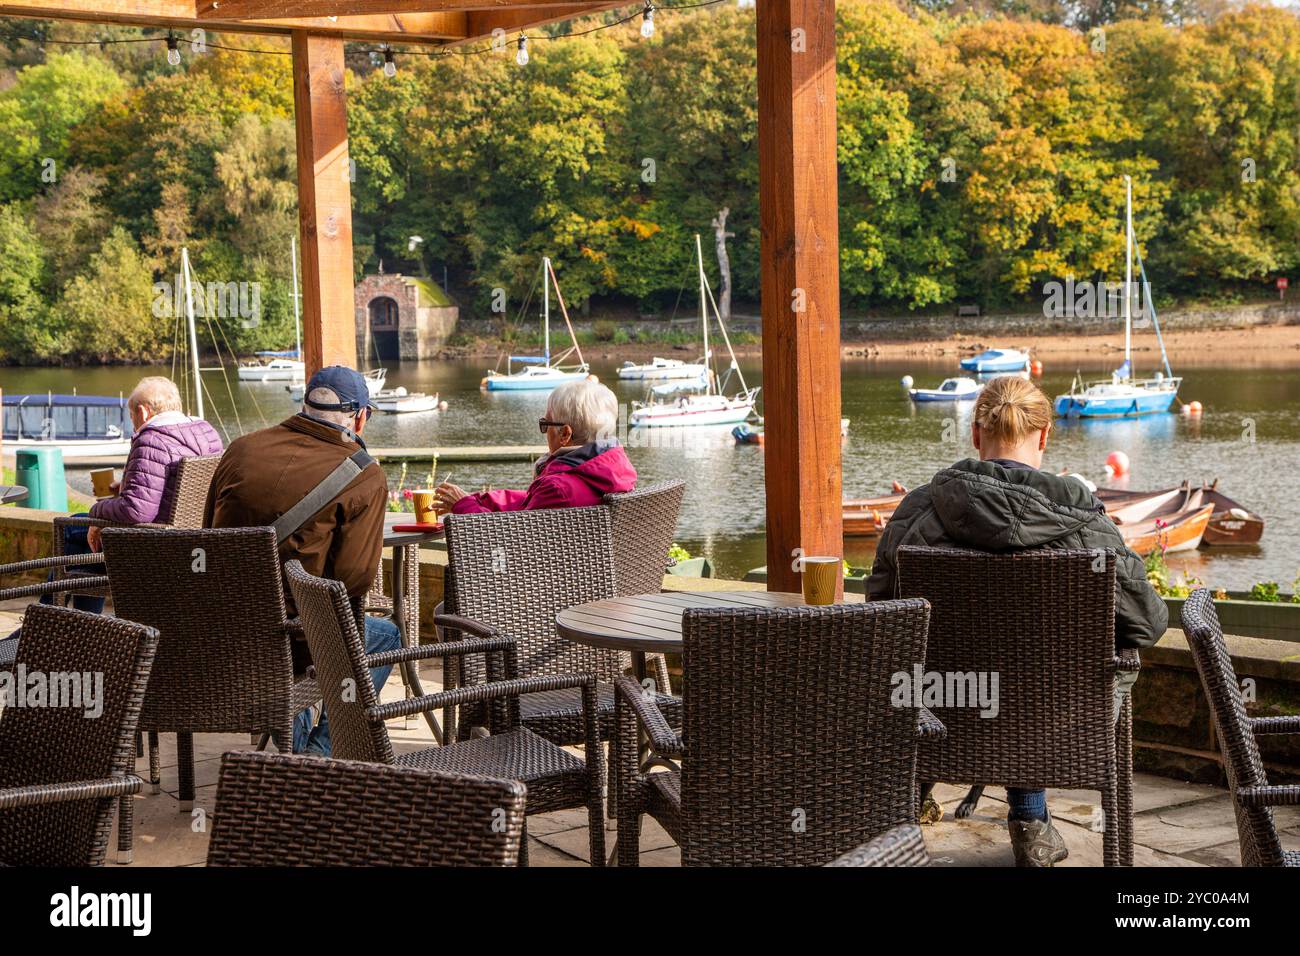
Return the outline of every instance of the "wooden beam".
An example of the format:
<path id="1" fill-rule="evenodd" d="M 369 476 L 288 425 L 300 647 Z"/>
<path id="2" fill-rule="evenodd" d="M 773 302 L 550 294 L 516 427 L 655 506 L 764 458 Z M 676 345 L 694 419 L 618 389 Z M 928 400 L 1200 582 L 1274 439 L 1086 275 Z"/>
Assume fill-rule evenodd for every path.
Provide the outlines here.
<path id="1" fill-rule="evenodd" d="M 0 16 L 46 19 L 60 19 L 134 26 L 172 28 L 185 32 L 198 26 L 207 30 L 255 34 L 289 35 L 296 29 L 352 40 L 414 43 L 439 43 L 466 38 L 466 14 L 459 12 L 377 14 L 339 17 L 331 21 L 327 16 L 277 20 L 199 18 L 196 0 L 20 0 L 16 2 L 0 2 Z"/>
<path id="2" fill-rule="evenodd" d="M 835 72 L 835 5 L 833 0 L 761 0 L 756 4 L 757 34 L 761 293 L 765 444 L 768 590 L 799 591 L 801 575 L 791 566 L 797 554 L 843 556 L 840 412 L 840 361 Z"/>
<path id="3" fill-rule="evenodd" d="M 338 364 L 357 366 L 350 188 L 343 40 L 295 31 L 292 36 L 298 188 L 302 259 L 302 326 L 304 355 L 307 376 L 323 366 Z"/>
<path id="4" fill-rule="evenodd" d="M 196 10 L 199 18 L 250 19 L 276 19 L 412 12 L 417 13 L 435 13 L 475 11 L 527 10 L 544 12 L 549 8 L 583 6 L 571 0 L 198 0 Z"/>
<path id="5" fill-rule="evenodd" d="M 512 34 L 520 31 L 567 20 L 597 12 L 628 6 L 627 0 L 617 0 L 613 2 L 551 7 L 544 9 L 505 9 L 489 11 L 478 10 L 466 12 L 466 37 L 464 43 L 492 37 L 494 30 L 501 29 Z"/>

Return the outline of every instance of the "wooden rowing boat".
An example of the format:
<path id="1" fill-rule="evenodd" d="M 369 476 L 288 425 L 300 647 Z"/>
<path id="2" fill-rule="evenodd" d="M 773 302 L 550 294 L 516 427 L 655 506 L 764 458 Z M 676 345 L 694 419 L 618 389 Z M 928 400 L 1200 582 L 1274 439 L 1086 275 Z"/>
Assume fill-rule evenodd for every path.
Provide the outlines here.
<path id="1" fill-rule="evenodd" d="M 893 494 L 861 499 L 850 499 L 843 502 L 842 524 L 844 537 L 871 537 L 879 535 L 884 529 L 890 517 L 906 495 L 907 489 L 895 480 Z"/>
<path id="2" fill-rule="evenodd" d="M 1215 547 L 1253 545 L 1261 540 L 1265 520 L 1217 490 L 1217 480 L 1196 490 L 1201 504 L 1213 504 L 1214 510 L 1201 541 L 1202 545 Z M 1108 513 L 1119 507 L 1126 507 L 1142 501 L 1165 499 L 1182 491 L 1185 486 L 1153 492 L 1127 491 L 1112 489 L 1098 489 L 1096 495 L 1107 507 Z"/>
<path id="3" fill-rule="evenodd" d="M 1192 489 L 1188 483 L 1167 491 L 1151 493 L 1110 491 L 1099 488 L 1098 496 L 1106 507 L 1106 512 L 1118 526 L 1126 545 L 1135 552 L 1144 555 L 1161 548 L 1167 553 L 1196 549 L 1200 545 L 1216 505 L 1203 500 L 1202 489 Z"/>
<path id="4" fill-rule="evenodd" d="M 1264 528 L 1263 517 L 1246 509 L 1232 499 L 1217 490 L 1217 477 L 1211 484 L 1201 487 L 1202 498 L 1216 506 L 1201 544 L 1208 546 L 1236 546 L 1257 544 L 1261 540 Z"/>

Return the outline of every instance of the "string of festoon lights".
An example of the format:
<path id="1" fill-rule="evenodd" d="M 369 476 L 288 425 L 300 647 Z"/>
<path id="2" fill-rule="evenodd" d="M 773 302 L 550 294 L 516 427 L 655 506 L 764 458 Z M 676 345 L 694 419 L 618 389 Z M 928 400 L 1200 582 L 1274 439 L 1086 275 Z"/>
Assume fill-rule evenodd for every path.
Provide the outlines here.
<path id="1" fill-rule="evenodd" d="M 661 10 L 684 10 L 716 5 L 727 0 L 698 0 L 694 2 L 657 4 L 650 0 L 646 0 L 642 8 L 626 16 L 579 31 L 565 34 L 531 34 L 521 31 L 515 40 L 515 62 L 523 68 L 530 60 L 529 43 L 580 37 L 621 26 L 640 18 L 640 36 L 649 40 L 655 33 L 655 13 Z M 390 46 L 352 48 L 352 52 L 382 57 L 383 71 L 388 78 L 397 75 L 397 55 L 432 58 L 476 56 L 502 52 L 507 41 L 505 31 L 494 31 L 493 40 L 486 46 L 443 50 L 415 48 L 396 49 Z M 101 46 L 136 43 L 165 43 L 167 63 L 174 68 L 181 63 L 181 37 L 171 31 L 164 37 L 105 38 L 91 39 L 53 39 L 0 30 L 0 38 L 30 42 L 40 45 Z M 290 56 L 292 52 L 288 50 L 257 49 L 208 42 L 203 40 L 202 49 L 241 53 Z"/>

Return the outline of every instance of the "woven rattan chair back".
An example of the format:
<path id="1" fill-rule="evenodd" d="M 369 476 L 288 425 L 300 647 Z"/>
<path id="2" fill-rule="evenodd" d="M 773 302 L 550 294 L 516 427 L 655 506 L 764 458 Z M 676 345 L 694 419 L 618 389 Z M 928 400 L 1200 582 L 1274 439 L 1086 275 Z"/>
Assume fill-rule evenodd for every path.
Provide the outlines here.
<path id="1" fill-rule="evenodd" d="M 249 752 L 230 752 L 223 755 L 217 793 L 215 819 L 207 860 L 209 866 L 510 866 L 517 864 L 524 818 L 525 786 L 517 782 L 350 761 Z"/>
<path id="2" fill-rule="evenodd" d="M 290 732 L 290 693 L 293 676 L 284 599 L 274 533 L 268 528 L 182 530 L 170 529 L 105 528 L 102 541 L 116 615 L 156 628 L 161 639 L 140 722 L 143 728 L 158 732 Z"/>
<path id="3" fill-rule="evenodd" d="M 40 674 L 48 691 L 44 706 L 7 706 L 0 720 L 0 790 L 124 777 L 135 770 L 135 733 L 158 641 L 155 630 L 130 621 L 34 603 L 26 609 L 15 667 L 29 679 Z M 0 811 L 0 863 L 11 865 L 62 866 L 100 865 L 104 859 L 116 798 L 51 802 Z M 92 675 L 102 675 L 102 690 L 92 708 L 84 695 L 85 682 L 96 680 Z M 79 702 L 74 689 L 77 683 L 84 689 Z"/>
<path id="4" fill-rule="evenodd" d="M 366 709 L 379 703 L 365 658 L 364 643 L 346 591 L 341 582 L 316 577 L 307 572 L 297 560 L 286 562 L 285 571 L 316 670 L 316 678 L 329 719 L 333 756 L 343 759 L 392 764 L 395 758 L 384 722 L 366 718 Z"/>
<path id="5" fill-rule="evenodd" d="M 1204 588 L 1193 591 L 1182 607 L 1182 625 L 1206 694 L 1222 754 L 1229 787 L 1233 794 L 1243 866 L 1283 866 L 1283 849 L 1276 828 L 1271 807 L 1247 807 L 1235 798 L 1239 789 L 1268 785 L 1265 768 L 1243 699 L 1210 592 Z"/>
<path id="6" fill-rule="evenodd" d="M 166 486 L 157 521 L 180 529 L 198 529 L 203 527 L 205 503 L 212 480 L 222 455 L 209 455 L 182 459 L 169 467 Z"/>
<path id="7" fill-rule="evenodd" d="M 445 525 L 449 564 L 444 602 L 447 613 L 474 619 L 517 641 L 519 677 L 590 672 L 602 680 L 613 681 L 631 664 L 628 653 L 585 647 L 558 636 L 554 619 L 561 610 L 617 594 L 609 507 L 597 507 L 446 516 Z M 486 677 L 482 654 L 464 658 L 464 683 L 479 683 Z"/>
<path id="8" fill-rule="evenodd" d="M 918 708 L 891 704 L 891 675 L 910 670 L 925 659 L 928 609 L 923 600 L 773 609 L 686 609 L 683 614 L 684 726 L 687 754 L 681 774 L 682 864 L 707 866 L 822 865 L 866 842 L 873 834 L 914 820 Z"/>
<path id="9" fill-rule="evenodd" d="M 906 546 L 897 551 L 900 595 L 927 599 L 932 607 L 925 672 L 943 680 L 943 700 L 924 702 L 948 730 L 943 738 L 923 741 L 918 753 L 918 774 L 921 780 L 1010 785 L 1024 787 L 1084 787 L 1094 789 L 1115 774 L 1116 758 L 1112 703 L 1114 674 L 1115 554 L 1109 551 L 1037 550 L 1003 554 Z M 997 707 L 981 706 L 978 693 L 981 680 Z"/>
<path id="10" fill-rule="evenodd" d="M 678 480 L 653 485 L 627 493 L 607 495 L 603 502 L 610 512 L 617 586 L 619 595 L 635 595 L 656 593 L 661 590 L 685 489 L 685 482 Z"/>

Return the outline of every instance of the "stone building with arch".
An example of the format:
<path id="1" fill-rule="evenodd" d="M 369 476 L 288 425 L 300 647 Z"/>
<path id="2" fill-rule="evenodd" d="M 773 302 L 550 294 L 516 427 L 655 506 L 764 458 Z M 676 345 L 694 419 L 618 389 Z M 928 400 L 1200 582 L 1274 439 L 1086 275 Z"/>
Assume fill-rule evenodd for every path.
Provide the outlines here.
<path id="1" fill-rule="evenodd" d="M 397 274 L 372 274 L 362 278 L 355 287 L 356 341 L 357 355 L 362 366 L 388 361 L 420 360 L 434 357 L 454 331 L 458 318 L 458 309 L 442 288 L 430 280 Z"/>

